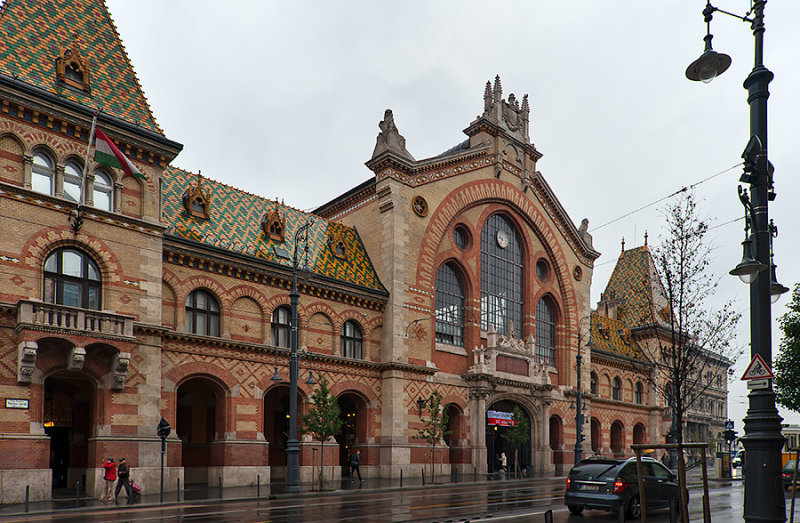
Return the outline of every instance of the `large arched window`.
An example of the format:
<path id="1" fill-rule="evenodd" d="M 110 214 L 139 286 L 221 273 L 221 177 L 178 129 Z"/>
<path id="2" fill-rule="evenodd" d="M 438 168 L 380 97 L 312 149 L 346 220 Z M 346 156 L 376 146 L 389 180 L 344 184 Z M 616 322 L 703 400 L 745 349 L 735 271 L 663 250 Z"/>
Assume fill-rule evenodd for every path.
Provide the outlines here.
<path id="1" fill-rule="evenodd" d="M 635 401 L 638 405 L 643 403 L 643 386 L 641 382 L 637 382 L 635 388 Z"/>
<path id="2" fill-rule="evenodd" d="M 55 163 L 50 156 L 42 152 L 35 152 L 33 156 L 31 184 L 34 191 L 46 194 L 52 195 L 54 191 L 55 169 Z"/>
<path id="3" fill-rule="evenodd" d="M 497 214 L 492 216 L 486 221 L 481 234 L 481 328 L 487 331 L 490 325 L 499 333 L 508 335 L 512 325 L 515 332 L 522 338 L 523 316 L 523 274 L 524 268 L 522 246 L 515 228 L 506 217 Z"/>
<path id="4" fill-rule="evenodd" d="M 549 297 L 544 297 L 537 303 L 536 316 L 536 358 L 538 362 L 546 364 L 555 367 L 556 318 L 555 308 Z"/>
<path id="5" fill-rule="evenodd" d="M 349 320 L 343 324 L 341 331 L 341 353 L 343 357 L 353 358 L 358 359 L 362 359 L 362 346 L 363 340 L 360 326 L 355 321 Z"/>
<path id="6" fill-rule="evenodd" d="M 82 181 L 82 171 L 80 166 L 71 160 L 64 165 L 63 186 L 63 194 L 65 199 L 77 203 L 81 201 Z"/>
<path id="7" fill-rule="evenodd" d="M 44 302 L 89 309 L 101 309 L 101 274 L 96 264 L 87 254 L 72 248 L 61 248 L 50 254 L 45 261 L 44 270 Z"/>
<path id="8" fill-rule="evenodd" d="M 185 331 L 195 334 L 211 336 L 219 336 L 220 328 L 220 309 L 217 300 L 210 292 L 201 289 L 192 292 L 187 298 L 185 312 Z"/>
<path id="9" fill-rule="evenodd" d="M 621 382 L 620 378 L 616 377 L 613 379 L 612 392 L 612 399 L 617 400 L 621 400 L 622 398 L 621 386 Z"/>
<path id="10" fill-rule="evenodd" d="M 597 375 L 593 370 L 590 374 L 590 392 L 593 394 L 597 394 L 598 386 L 598 377 Z"/>
<path id="11" fill-rule="evenodd" d="M 436 319 L 435 330 L 436 342 L 458 346 L 464 346 L 464 288 L 458 271 L 452 264 L 448 263 L 440 267 L 436 277 Z"/>
<path id="12" fill-rule="evenodd" d="M 95 175 L 93 183 L 93 204 L 95 208 L 109 211 L 113 211 L 113 184 L 109 175 L 99 170 Z"/>
<path id="13" fill-rule="evenodd" d="M 290 323 L 291 311 L 289 307 L 281 306 L 274 310 L 271 321 L 271 343 L 275 346 L 288 348 L 290 345 Z"/>

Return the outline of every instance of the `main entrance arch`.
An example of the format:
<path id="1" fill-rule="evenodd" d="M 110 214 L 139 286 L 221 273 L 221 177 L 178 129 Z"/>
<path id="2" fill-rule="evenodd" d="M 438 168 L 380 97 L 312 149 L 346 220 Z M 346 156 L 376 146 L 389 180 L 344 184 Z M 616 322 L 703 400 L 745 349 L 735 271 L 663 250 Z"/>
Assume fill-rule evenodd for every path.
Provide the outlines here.
<path id="1" fill-rule="evenodd" d="M 345 392 L 338 397 L 338 401 L 342 423 L 340 434 L 335 437 L 339 447 L 339 462 L 342 468 L 342 476 L 349 475 L 349 467 L 350 457 L 357 449 L 361 450 L 360 461 L 362 468 L 368 461 L 368 448 L 358 448 L 366 442 L 367 428 L 367 404 L 361 396 L 352 392 Z"/>
<path id="2" fill-rule="evenodd" d="M 177 401 L 176 432 L 182 443 L 182 463 L 184 470 L 186 484 L 209 484 L 209 467 L 222 467 L 223 457 L 213 444 L 224 437 L 224 409 L 225 390 L 212 378 L 204 376 L 194 376 L 183 382 L 177 389 Z"/>
<path id="3" fill-rule="evenodd" d="M 52 490 L 73 488 L 77 481 L 81 481 L 81 485 L 86 486 L 87 469 L 100 466 L 95 463 L 89 464 L 89 440 L 95 431 L 96 403 L 95 399 L 96 391 L 95 383 L 85 374 L 75 371 L 59 371 L 45 378 L 44 385 L 43 425 L 45 434 L 50 438 L 50 468 L 52 472 Z M 98 456 L 97 460 L 106 458 Z"/>
<path id="4" fill-rule="evenodd" d="M 489 473 L 499 472 L 501 465 L 501 455 L 505 453 L 507 465 L 506 470 L 512 473 L 516 472 L 515 455 L 518 461 L 520 471 L 526 470 L 528 466 L 532 465 L 531 454 L 531 446 L 533 439 L 530 434 L 527 442 L 517 449 L 513 448 L 505 437 L 515 422 L 512 419 L 515 406 L 520 409 L 532 432 L 533 424 L 529 413 L 522 405 L 511 400 L 500 400 L 488 407 L 486 415 L 486 431 L 487 469 Z"/>

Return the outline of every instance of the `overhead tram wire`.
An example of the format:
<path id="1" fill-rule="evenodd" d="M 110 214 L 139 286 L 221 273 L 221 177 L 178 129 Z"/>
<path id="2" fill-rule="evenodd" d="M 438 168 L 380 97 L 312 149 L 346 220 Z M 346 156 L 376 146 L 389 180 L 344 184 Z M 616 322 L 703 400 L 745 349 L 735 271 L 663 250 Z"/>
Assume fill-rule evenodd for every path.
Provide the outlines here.
<path id="1" fill-rule="evenodd" d="M 636 213 L 653 206 L 681 193 L 685 192 L 714 178 L 726 173 L 743 165 L 743 161 L 724 170 L 707 177 L 692 184 L 681 188 L 666 196 L 647 204 L 591 229 L 589 232 L 592 233 L 606 226 L 617 222 Z"/>

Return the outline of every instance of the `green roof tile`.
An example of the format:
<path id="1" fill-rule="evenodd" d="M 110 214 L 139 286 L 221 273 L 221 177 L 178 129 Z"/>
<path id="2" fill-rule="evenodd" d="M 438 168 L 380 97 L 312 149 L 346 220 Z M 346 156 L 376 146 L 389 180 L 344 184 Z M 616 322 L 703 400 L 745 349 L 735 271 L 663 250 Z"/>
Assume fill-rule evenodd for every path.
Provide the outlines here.
<path id="1" fill-rule="evenodd" d="M 618 316 L 629 329 L 653 324 L 654 314 L 656 323 L 663 324 L 668 316 L 668 311 L 663 309 L 666 305 L 665 294 L 651 255 L 647 246 L 641 246 L 621 253 L 604 293 L 605 298 L 615 298 L 621 305 L 621 310 L 618 310 Z"/>
<path id="2" fill-rule="evenodd" d="M 202 178 L 202 189 L 208 192 L 210 203 L 208 220 L 197 218 L 187 213 L 183 207 L 182 198 L 187 189 L 197 184 L 198 175 L 169 165 L 164 174 L 163 201 L 163 222 L 174 229 L 170 233 L 193 241 L 259 257 L 285 266 L 290 267 L 295 233 L 310 217 L 315 221 L 308 232 L 308 253 L 304 253 L 301 245 L 298 255 L 301 268 L 307 262 L 310 269 L 316 274 L 385 294 L 386 290 L 380 281 L 358 233 L 355 229 L 234 188 L 207 178 Z M 275 209 L 285 218 L 285 242 L 270 239 L 261 229 L 261 219 L 268 212 Z M 347 254 L 345 259 L 335 256 L 328 244 L 329 238 L 342 238 Z M 277 256 L 275 247 L 284 249 L 289 257 Z"/>
<path id="3" fill-rule="evenodd" d="M 153 116 L 114 24 L 103 0 L 6 0 L 0 9 L 0 73 L 14 77 L 19 81 L 36 86 L 49 92 L 163 135 Z M 77 35 L 77 41 L 81 54 L 89 61 L 90 93 L 66 86 L 56 81 L 56 61 L 61 49 L 72 45 L 73 35 Z"/>

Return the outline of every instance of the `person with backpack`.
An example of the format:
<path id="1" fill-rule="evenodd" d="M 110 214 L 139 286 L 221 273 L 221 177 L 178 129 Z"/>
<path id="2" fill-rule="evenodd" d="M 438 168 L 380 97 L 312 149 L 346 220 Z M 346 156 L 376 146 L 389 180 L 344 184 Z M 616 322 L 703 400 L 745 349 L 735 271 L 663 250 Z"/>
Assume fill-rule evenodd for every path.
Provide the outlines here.
<path id="1" fill-rule="evenodd" d="M 351 471 L 350 476 L 351 482 L 354 478 L 353 473 L 357 473 L 360 482 L 362 482 L 362 478 L 360 472 L 360 450 L 356 450 L 351 457 L 350 464 Z"/>
<path id="2" fill-rule="evenodd" d="M 134 498 L 129 480 L 130 478 L 130 470 L 125 458 L 121 457 L 117 471 L 118 479 L 114 494 L 114 499 L 116 503 L 121 489 L 124 486 L 127 498 L 127 503 L 132 504 Z"/>

